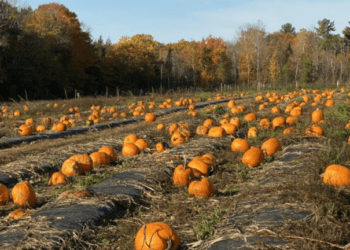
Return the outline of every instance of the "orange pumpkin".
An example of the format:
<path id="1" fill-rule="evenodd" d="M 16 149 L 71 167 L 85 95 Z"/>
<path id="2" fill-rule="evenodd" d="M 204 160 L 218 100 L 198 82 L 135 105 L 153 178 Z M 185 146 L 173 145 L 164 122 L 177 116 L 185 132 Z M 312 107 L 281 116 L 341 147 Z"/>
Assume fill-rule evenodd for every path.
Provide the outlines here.
<path id="1" fill-rule="evenodd" d="M 207 176 L 209 175 L 210 168 L 209 165 L 204 162 L 201 158 L 202 157 L 195 157 L 189 162 L 187 166 L 192 169 L 193 172 L 193 176 L 197 177 L 201 177 L 202 175 Z"/>
<path id="2" fill-rule="evenodd" d="M 267 140 L 261 145 L 261 149 L 263 150 L 265 156 L 270 156 L 274 154 L 278 151 L 281 151 L 282 149 L 281 143 L 275 138 L 271 138 Z"/>
<path id="3" fill-rule="evenodd" d="M 325 184 L 329 184 L 335 186 L 349 186 L 350 184 L 350 170 L 347 168 L 343 166 L 339 165 L 329 165 L 325 170 L 324 176 L 323 177 L 323 181 Z"/>
<path id="4" fill-rule="evenodd" d="M 253 147 L 246 151 L 242 157 L 242 163 L 250 167 L 256 167 L 260 165 L 264 160 L 264 155 L 263 151 L 259 148 L 255 147 Z"/>
<path id="5" fill-rule="evenodd" d="M 147 123 L 152 122 L 153 122 L 157 119 L 156 118 L 155 114 L 151 113 L 147 113 L 145 116 L 145 120 Z"/>
<path id="6" fill-rule="evenodd" d="M 73 160 L 77 162 L 78 166 L 78 170 L 82 173 L 91 172 L 93 168 L 93 162 L 90 156 L 86 154 L 77 154 L 79 155 L 74 155 L 69 158 L 71 160 Z"/>
<path id="7" fill-rule="evenodd" d="M 138 139 L 135 143 L 135 145 L 141 150 L 145 150 L 143 149 L 149 148 L 149 145 L 147 141 L 143 139 Z"/>
<path id="8" fill-rule="evenodd" d="M 168 224 L 161 222 L 152 222 L 154 223 L 149 223 L 141 227 L 137 233 L 135 237 L 135 243 L 134 245 L 136 250 L 152 250 L 150 249 L 157 250 L 176 250 L 179 245 L 179 238 L 176 233 Z"/>
<path id="9" fill-rule="evenodd" d="M 208 136 L 211 137 L 220 138 L 224 136 L 225 135 L 225 131 L 224 128 L 220 127 L 211 127 L 208 132 Z"/>
<path id="10" fill-rule="evenodd" d="M 140 149 L 133 143 L 125 143 L 122 148 L 122 154 L 125 156 L 134 156 L 140 153 Z"/>
<path id="11" fill-rule="evenodd" d="M 49 180 L 48 185 L 54 185 L 65 184 L 66 182 L 66 180 L 65 175 L 59 172 L 55 172 L 55 174 L 54 172 Z"/>
<path id="12" fill-rule="evenodd" d="M 124 144 L 129 143 L 135 143 L 138 139 L 137 135 L 135 134 L 131 134 L 127 135 L 124 139 L 124 143 L 123 141 Z"/>
<path id="13" fill-rule="evenodd" d="M 102 152 L 103 152 L 109 155 L 111 161 L 116 161 L 117 159 L 117 150 L 112 146 L 104 146 L 102 147 L 97 151 Z"/>
<path id="14" fill-rule="evenodd" d="M 199 126 L 198 126 L 196 130 L 196 134 L 200 135 L 202 136 L 207 135 L 208 131 L 208 127 L 201 125 Z"/>
<path id="15" fill-rule="evenodd" d="M 191 196 L 200 197 L 209 197 L 215 194 L 215 190 L 213 185 L 210 181 L 209 179 L 204 177 L 201 181 L 193 181 L 189 184 L 188 191 Z"/>
<path id="16" fill-rule="evenodd" d="M 0 183 L 0 206 L 2 206 L 6 204 L 10 199 L 10 194 L 8 188 L 4 185 Z"/>
<path id="17" fill-rule="evenodd" d="M 107 153 L 98 151 L 99 152 L 94 152 L 90 154 L 91 160 L 92 158 L 93 166 L 108 165 L 110 164 L 110 157 Z"/>
<path id="18" fill-rule="evenodd" d="M 24 182 L 16 184 L 13 188 L 11 194 L 13 203 L 24 207 L 34 207 L 36 203 L 36 197 L 35 192 L 32 186 L 28 181 L 24 181 Z"/>
<path id="19" fill-rule="evenodd" d="M 190 182 L 193 175 L 192 169 L 187 167 L 186 168 L 186 164 L 182 165 L 182 164 L 176 167 L 173 174 L 173 181 L 175 185 L 188 186 Z"/>
<path id="20" fill-rule="evenodd" d="M 239 138 L 237 138 L 233 140 L 231 144 L 231 151 L 244 153 L 245 152 L 251 147 L 250 143 L 247 140 Z"/>
<path id="21" fill-rule="evenodd" d="M 32 134 L 33 132 L 33 130 L 31 126 L 26 124 L 22 125 L 18 128 L 18 134 L 22 135 L 23 136 L 27 136 Z"/>

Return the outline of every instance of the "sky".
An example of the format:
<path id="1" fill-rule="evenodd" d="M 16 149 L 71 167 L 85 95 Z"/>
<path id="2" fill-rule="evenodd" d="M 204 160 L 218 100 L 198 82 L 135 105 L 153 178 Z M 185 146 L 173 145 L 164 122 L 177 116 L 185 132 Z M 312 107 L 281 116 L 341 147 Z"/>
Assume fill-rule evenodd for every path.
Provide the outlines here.
<path id="1" fill-rule="evenodd" d="M 210 35 L 229 41 L 233 41 L 241 27 L 248 23 L 254 24 L 259 20 L 264 24 L 266 32 L 271 33 L 278 31 L 284 23 L 291 23 L 297 31 L 303 28 L 310 30 L 318 26 L 317 22 L 325 18 L 333 21 L 337 30 L 333 33 L 342 35 L 342 31 L 346 26 L 350 26 L 349 21 L 350 0 L 338 0 L 329 1 L 317 0 L 306 1 L 302 0 L 263 0 L 257 1 L 237 0 L 231 1 L 207 0 L 104 0 L 58 0 L 53 2 L 63 4 L 72 12 L 76 13 L 79 21 L 85 24 L 89 29 L 93 40 L 97 40 L 101 34 L 104 41 L 109 37 L 113 44 L 118 42 L 122 36 L 132 36 L 138 34 L 151 34 L 156 41 L 166 44 L 175 43 L 182 39 L 189 41 L 200 41 Z M 39 5 L 51 3 L 51 1 L 35 0 L 20 1 L 18 5 L 31 6 L 34 11 Z"/>

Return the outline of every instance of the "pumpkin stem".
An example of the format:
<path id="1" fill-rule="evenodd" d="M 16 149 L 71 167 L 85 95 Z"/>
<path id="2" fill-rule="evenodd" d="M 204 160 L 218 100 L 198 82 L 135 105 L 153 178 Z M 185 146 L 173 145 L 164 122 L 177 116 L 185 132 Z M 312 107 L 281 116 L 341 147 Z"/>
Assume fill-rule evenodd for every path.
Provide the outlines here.
<path id="1" fill-rule="evenodd" d="M 185 170 L 187 166 L 186 167 L 187 161 L 186 163 L 187 158 L 186 160 L 186 155 L 184 155 L 183 160 L 184 158 L 183 169 L 184 170 Z"/>
<path id="2" fill-rule="evenodd" d="M 171 250 L 173 246 L 173 242 L 170 238 L 167 242 L 168 248 L 165 250 Z"/>

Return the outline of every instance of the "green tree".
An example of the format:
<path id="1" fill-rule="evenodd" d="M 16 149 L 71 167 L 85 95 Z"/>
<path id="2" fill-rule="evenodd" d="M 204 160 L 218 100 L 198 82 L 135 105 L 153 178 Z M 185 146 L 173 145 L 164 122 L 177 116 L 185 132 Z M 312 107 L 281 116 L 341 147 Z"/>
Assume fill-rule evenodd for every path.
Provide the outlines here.
<path id="1" fill-rule="evenodd" d="M 287 23 L 283 25 L 282 26 L 280 30 L 281 33 L 288 34 L 296 35 L 295 29 L 292 25 L 291 23 Z"/>

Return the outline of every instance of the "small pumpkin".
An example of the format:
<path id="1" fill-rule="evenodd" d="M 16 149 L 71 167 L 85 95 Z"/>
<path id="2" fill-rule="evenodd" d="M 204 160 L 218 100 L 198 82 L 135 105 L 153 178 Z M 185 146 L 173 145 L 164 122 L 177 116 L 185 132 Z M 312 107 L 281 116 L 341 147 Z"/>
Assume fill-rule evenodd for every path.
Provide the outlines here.
<path id="1" fill-rule="evenodd" d="M 20 134 L 22 136 L 27 136 L 32 134 L 33 132 L 33 130 L 31 126 L 26 124 L 22 125 L 18 128 L 18 134 Z"/>
<path id="2" fill-rule="evenodd" d="M 212 119 L 207 119 L 203 122 L 203 126 L 207 127 L 209 130 L 213 125 L 214 127 L 214 123 Z"/>
<path id="3" fill-rule="evenodd" d="M 65 184 L 66 182 L 66 180 L 65 175 L 59 172 L 55 172 L 55 174 L 54 172 L 49 180 L 48 185 L 54 185 Z"/>
<path id="4" fill-rule="evenodd" d="M 10 213 L 9 214 L 10 220 L 14 220 L 12 219 L 16 220 L 21 218 L 25 216 L 28 216 L 32 214 L 32 212 L 28 211 L 30 212 L 24 212 L 26 211 L 20 208 L 18 209 L 17 209 L 13 211 Z"/>
<path id="5" fill-rule="evenodd" d="M 34 207 L 36 203 L 36 197 L 35 192 L 32 186 L 28 181 L 24 181 L 24 182 L 16 184 L 13 188 L 11 194 L 13 203 L 24 207 Z"/>
<path id="6" fill-rule="evenodd" d="M 264 155 L 263 151 L 259 148 L 255 147 L 252 147 L 243 154 L 242 159 L 242 163 L 250 167 L 256 167 L 260 165 L 264 160 Z"/>
<path id="7" fill-rule="evenodd" d="M 261 119 L 259 123 L 259 127 L 261 127 L 263 129 L 270 129 L 271 125 L 268 119 L 266 118 L 262 118 L 264 119 Z"/>
<path id="8" fill-rule="evenodd" d="M 171 143 L 175 146 L 182 144 L 185 142 L 187 142 L 189 140 L 188 137 L 183 134 L 179 132 L 175 132 L 171 137 Z"/>
<path id="9" fill-rule="evenodd" d="M 251 147 L 250 143 L 247 140 L 239 138 L 237 138 L 233 140 L 231 144 L 231 151 L 244 153 L 245 152 Z"/>
<path id="10" fill-rule="evenodd" d="M 238 128 L 242 127 L 241 126 L 241 123 L 239 117 L 232 117 L 230 120 L 230 124 L 232 124 L 236 126 Z"/>
<path id="11" fill-rule="evenodd" d="M 281 117 L 277 117 L 272 120 L 272 125 L 274 130 L 275 129 L 280 127 L 284 127 L 285 125 L 285 118 L 280 116 Z"/>
<path id="12" fill-rule="evenodd" d="M 29 125 L 33 125 L 34 123 L 34 119 L 33 118 L 29 118 L 25 120 L 25 124 Z"/>
<path id="13" fill-rule="evenodd" d="M 67 125 L 65 123 L 61 122 L 60 123 L 54 124 L 54 127 L 53 125 L 52 130 L 61 132 L 67 130 Z"/>
<path id="14" fill-rule="evenodd" d="M 188 191 L 191 196 L 200 197 L 209 197 L 215 194 L 215 190 L 213 185 L 208 178 L 205 177 L 201 179 L 203 180 L 197 181 L 193 181 L 189 184 Z"/>
<path id="15" fill-rule="evenodd" d="M 165 129 L 165 125 L 163 124 L 158 124 L 157 126 L 157 130 L 164 130 Z"/>
<path id="16" fill-rule="evenodd" d="M 204 126 L 205 125 L 202 125 L 198 126 L 196 130 L 196 134 L 200 135 L 202 136 L 207 135 L 208 131 L 209 131 L 208 127 Z"/>
<path id="17" fill-rule="evenodd" d="M 135 143 L 138 139 L 137 135 L 135 134 L 131 134 L 127 135 L 124 139 L 124 143 L 123 141 L 124 144 L 129 143 Z"/>
<path id="18" fill-rule="evenodd" d="M 138 148 L 134 143 L 125 143 L 122 148 L 122 154 L 125 156 L 134 156 L 139 154 L 140 152 L 139 146 Z"/>
<path id="19" fill-rule="evenodd" d="M 165 142 L 158 142 L 156 145 L 156 151 L 159 153 L 163 152 L 166 148 L 169 148 L 169 145 Z"/>
<path id="20" fill-rule="evenodd" d="M 255 114 L 256 113 L 249 113 L 244 116 L 244 121 L 247 122 L 252 122 L 256 120 L 257 118 Z"/>
<path id="21" fill-rule="evenodd" d="M 248 138 L 252 138 L 257 137 L 258 133 L 258 129 L 255 127 L 251 127 L 248 129 L 247 136 Z"/>
<path id="22" fill-rule="evenodd" d="M 221 127 L 224 129 L 226 134 L 233 134 L 237 131 L 237 127 L 235 125 L 228 123 L 227 124 L 223 124 Z"/>
<path id="23" fill-rule="evenodd" d="M 93 162 L 90 156 L 86 154 L 77 154 L 79 155 L 74 155 L 69 158 L 69 159 L 74 160 L 77 162 L 79 169 L 80 172 L 82 173 L 91 172 L 93 168 Z"/>
<path id="24" fill-rule="evenodd" d="M 297 124 L 298 120 L 297 117 L 293 116 L 289 116 L 288 118 L 287 116 L 286 123 L 290 126 Z"/>
<path id="25" fill-rule="evenodd" d="M 4 185 L 0 183 L 0 206 L 2 206 L 6 204 L 10 199 L 10 194 L 8 188 Z"/>
<path id="26" fill-rule="evenodd" d="M 282 150 L 282 146 L 278 139 L 274 138 L 271 138 L 267 140 L 261 145 L 261 149 L 263 150 L 265 156 L 270 156 L 276 153 L 277 151 L 281 151 Z"/>
<path id="27" fill-rule="evenodd" d="M 321 127 L 317 125 L 313 125 L 311 126 L 305 130 L 305 134 L 309 136 L 316 136 L 316 137 L 324 135 L 324 131 L 323 131 L 322 127 Z"/>
<path id="28" fill-rule="evenodd" d="M 90 197 L 91 195 L 91 193 L 89 191 L 85 190 L 76 191 L 72 190 L 67 190 L 63 192 L 59 195 L 59 198 L 67 198 L 71 199 L 72 198 L 83 198 Z"/>
<path id="29" fill-rule="evenodd" d="M 117 159 L 117 150 L 112 146 L 104 146 L 102 147 L 97 151 L 102 152 L 103 152 L 109 155 L 111 161 L 116 161 Z"/>
<path id="30" fill-rule="evenodd" d="M 94 152 L 90 154 L 91 159 L 92 159 L 93 164 L 94 168 L 96 166 L 105 165 L 105 166 L 110 164 L 110 157 L 107 153 L 98 151 L 99 152 Z"/>
<path id="31" fill-rule="evenodd" d="M 188 186 L 190 182 L 193 175 L 193 171 L 192 168 L 187 167 L 186 164 L 186 160 L 184 160 L 184 164 L 178 165 L 175 169 L 173 175 L 173 181 L 175 185 L 186 186 Z"/>
<path id="32" fill-rule="evenodd" d="M 153 222 L 145 225 L 140 228 L 135 237 L 134 245 L 136 250 L 176 250 L 179 245 L 179 238 L 176 233 L 168 224 L 161 222 Z"/>
<path id="33" fill-rule="evenodd" d="M 37 133 L 38 132 L 42 132 L 46 130 L 46 126 L 42 125 L 38 125 L 36 128 Z"/>
<path id="34" fill-rule="evenodd" d="M 313 123 L 315 124 L 322 123 L 324 119 L 323 111 L 318 109 L 317 109 L 313 111 L 311 116 L 312 120 Z"/>
<path id="35" fill-rule="evenodd" d="M 198 177 L 205 176 L 209 176 L 210 166 L 201 159 L 201 157 L 195 157 L 189 162 L 187 166 L 192 169 L 193 172 L 193 176 Z"/>
<path id="36" fill-rule="evenodd" d="M 211 137 L 220 138 L 224 136 L 225 135 L 225 131 L 224 128 L 220 127 L 211 127 L 208 132 L 208 136 Z"/>
<path id="37" fill-rule="evenodd" d="M 295 133 L 296 131 L 294 127 L 289 127 L 283 130 L 283 135 L 286 135 L 284 136 Z"/>
<path id="38" fill-rule="evenodd" d="M 324 176 L 323 177 L 323 181 L 325 184 L 329 184 L 335 186 L 349 186 L 350 184 L 350 170 L 347 168 L 343 166 L 339 165 L 329 165 L 325 170 Z"/>
<path id="39" fill-rule="evenodd" d="M 150 122 L 154 122 L 156 119 L 156 117 L 154 113 L 148 113 L 146 114 L 145 115 L 145 122 L 149 123 Z"/>
<path id="40" fill-rule="evenodd" d="M 149 145 L 147 141 L 143 139 L 138 139 L 135 143 L 135 145 L 141 150 L 145 150 L 143 149 L 149 148 Z"/>
<path id="41" fill-rule="evenodd" d="M 78 175 L 83 172 L 80 168 L 78 164 L 75 160 L 69 159 L 68 159 L 64 161 L 61 167 L 61 172 L 66 176 L 74 176 Z"/>

